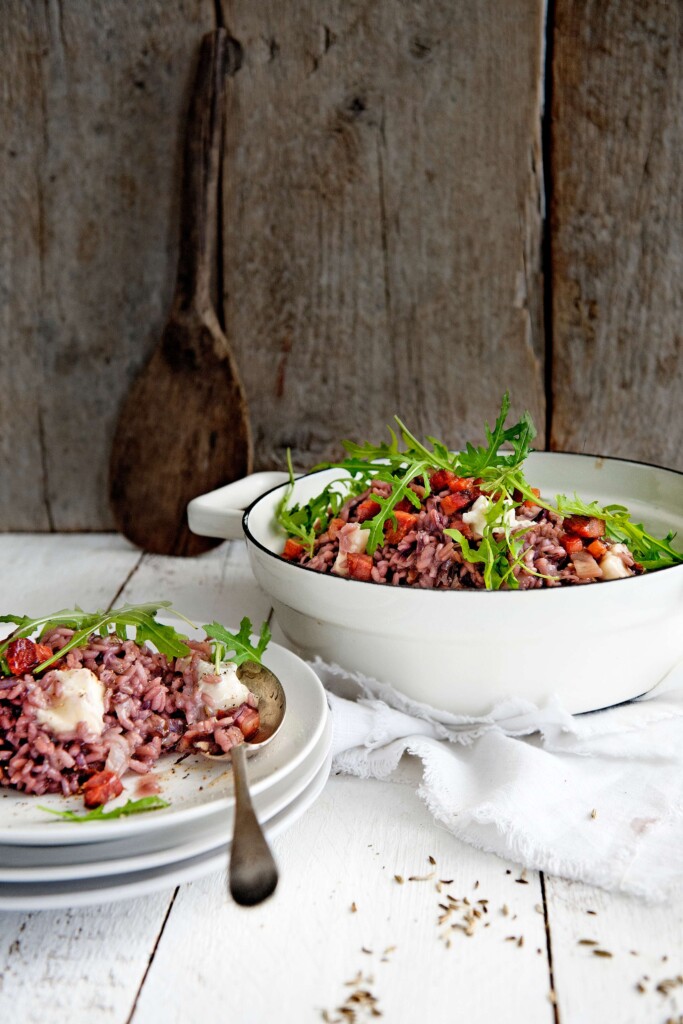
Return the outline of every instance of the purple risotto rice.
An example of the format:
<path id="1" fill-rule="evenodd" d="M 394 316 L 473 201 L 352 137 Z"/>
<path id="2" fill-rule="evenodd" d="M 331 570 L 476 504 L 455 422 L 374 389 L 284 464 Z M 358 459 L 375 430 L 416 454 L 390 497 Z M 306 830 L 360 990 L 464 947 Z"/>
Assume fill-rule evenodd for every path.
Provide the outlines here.
<path id="1" fill-rule="evenodd" d="M 127 771 L 147 775 L 163 754 L 196 750 L 213 754 L 226 752 L 258 730 L 257 700 L 237 678 L 234 663 L 217 664 L 211 641 L 187 642 L 185 656 L 173 658 L 115 633 L 92 634 L 42 672 L 30 661 L 43 660 L 64 648 L 73 639 L 75 630 L 61 626 L 44 632 L 38 645 L 24 638 L 3 645 L 11 674 L 0 673 L 0 784 L 32 794 L 84 792 L 86 806 L 95 807 L 123 791 L 119 780 Z"/>
<path id="2" fill-rule="evenodd" d="M 371 556 L 364 552 L 369 530 L 362 528 L 364 505 L 376 495 L 387 496 L 390 487 L 379 481 L 357 496 L 347 500 L 325 530 L 315 540 L 312 553 L 300 546 L 289 545 L 295 562 L 320 572 L 343 575 L 376 583 L 432 589 L 485 589 L 484 575 L 479 564 L 468 560 L 460 543 L 443 531 L 450 529 L 457 530 L 474 548 L 476 541 L 476 512 L 471 511 L 482 494 L 475 486 L 466 496 L 471 500 L 455 513 L 444 511 L 444 502 L 449 510 L 450 489 L 435 490 L 425 499 L 423 487 L 412 483 L 411 488 L 420 499 L 420 507 L 397 511 L 397 526 L 390 525 L 384 534 L 384 539 Z M 521 547 L 511 573 L 519 589 L 561 586 L 637 574 L 642 571 L 625 545 L 597 537 L 599 560 L 585 547 L 578 535 L 566 533 L 562 515 L 530 503 L 516 507 L 514 527 L 518 525 Z M 580 573 L 567 546 L 587 555 Z M 475 524 L 467 522 L 468 511 Z"/>

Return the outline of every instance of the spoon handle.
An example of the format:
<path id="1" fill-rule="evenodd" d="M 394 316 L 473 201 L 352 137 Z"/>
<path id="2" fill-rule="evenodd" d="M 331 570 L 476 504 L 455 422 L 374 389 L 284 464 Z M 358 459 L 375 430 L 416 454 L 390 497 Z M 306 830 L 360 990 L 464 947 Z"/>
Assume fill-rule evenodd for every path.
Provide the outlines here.
<path id="1" fill-rule="evenodd" d="M 234 826 L 229 869 L 229 885 L 232 896 L 236 903 L 247 906 L 261 903 L 275 890 L 278 880 L 277 867 L 254 811 L 248 787 L 246 756 L 243 744 L 237 744 L 231 751 L 235 793 L 235 807 Z"/>

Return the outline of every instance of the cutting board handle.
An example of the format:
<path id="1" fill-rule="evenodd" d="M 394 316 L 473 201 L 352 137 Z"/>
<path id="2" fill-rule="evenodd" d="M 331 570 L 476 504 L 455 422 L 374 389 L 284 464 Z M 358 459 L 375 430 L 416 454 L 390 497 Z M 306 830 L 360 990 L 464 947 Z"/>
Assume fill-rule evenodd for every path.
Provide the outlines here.
<path id="1" fill-rule="evenodd" d="M 277 471 L 255 473 L 206 494 L 198 496 L 188 503 L 188 521 L 191 532 L 202 536 L 234 540 L 243 538 L 242 522 L 245 509 L 260 497 L 275 487 L 285 483 L 289 478 L 288 473 Z"/>
<path id="2" fill-rule="evenodd" d="M 174 312 L 185 312 L 192 308 L 203 311 L 211 306 L 211 271 L 217 239 L 217 200 L 223 125 L 225 113 L 225 86 L 228 48 L 228 36 L 225 28 L 219 28 L 202 38 L 187 124 L 181 202 L 181 224 L 178 265 L 174 303 Z"/>

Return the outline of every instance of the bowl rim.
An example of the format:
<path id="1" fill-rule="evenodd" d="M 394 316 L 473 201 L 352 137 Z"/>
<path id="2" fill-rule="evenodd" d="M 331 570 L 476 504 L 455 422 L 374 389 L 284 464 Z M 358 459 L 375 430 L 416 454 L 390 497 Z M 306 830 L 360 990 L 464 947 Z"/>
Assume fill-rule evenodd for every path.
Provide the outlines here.
<path id="1" fill-rule="evenodd" d="M 249 515 L 257 505 L 275 491 L 287 486 L 286 481 L 275 485 L 261 494 L 247 506 L 242 515 L 242 527 L 246 540 L 282 565 L 287 566 L 293 570 L 303 570 L 317 578 L 332 579 L 351 585 L 380 587 L 378 583 L 323 573 L 300 564 L 291 562 L 269 548 L 255 537 L 249 526 Z M 633 465 L 658 470 L 683 478 L 683 471 L 647 461 L 595 454 L 586 452 L 542 450 L 532 450 L 533 455 L 571 456 L 625 465 Z M 392 594 L 399 590 L 404 592 L 434 594 L 466 594 L 513 595 L 519 592 L 515 590 L 503 590 L 473 589 L 454 590 L 443 588 L 431 589 L 410 587 L 398 588 L 390 587 Z M 679 571 L 683 570 L 683 563 L 633 577 L 604 581 L 603 584 L 629 583 L 633 586 L 636 581 L 649 580 L 665 572 Z M 537 594 L 581 592 L 585 589 L 582 585 L 533 588 L 521 592 L 528 594 Z M 306 472 L 297 476 L 297 480 L 317 475 L 335 468 L 334 465 Z"/>

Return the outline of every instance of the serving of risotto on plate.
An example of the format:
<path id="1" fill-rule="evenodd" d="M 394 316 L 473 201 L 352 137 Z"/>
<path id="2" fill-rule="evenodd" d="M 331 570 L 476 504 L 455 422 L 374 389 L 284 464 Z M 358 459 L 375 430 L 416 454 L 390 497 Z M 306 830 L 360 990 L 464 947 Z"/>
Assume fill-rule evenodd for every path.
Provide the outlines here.
<path id="1" fill-rule="evenodd" d="M 160 607 L 169 610 L 168 603 L 158 602 L 92 613 L 77 609 L 59 612 L 37 619 L 14 615 L 0 616 L 0 621 L 16 624 L 13 633 L 0 643 L 0 784 L 38 795 L 48 793 L 83 794 L 86 807 L 96 808 L 123 792 L 122 776 L 128 771 L 145 775 L 165 753 L 193 751 L 220 755 L 259 731 L 258 701 L 240 679 L 239 666 L 246 661 L 259 662 L 271 635 L 265 622 L 256 644 L 251 639 L 251 623 L 245 618 L 235 634 L 216 622 L 204 626 L 206 640 L 194 642 L 155 618 Z"/>

